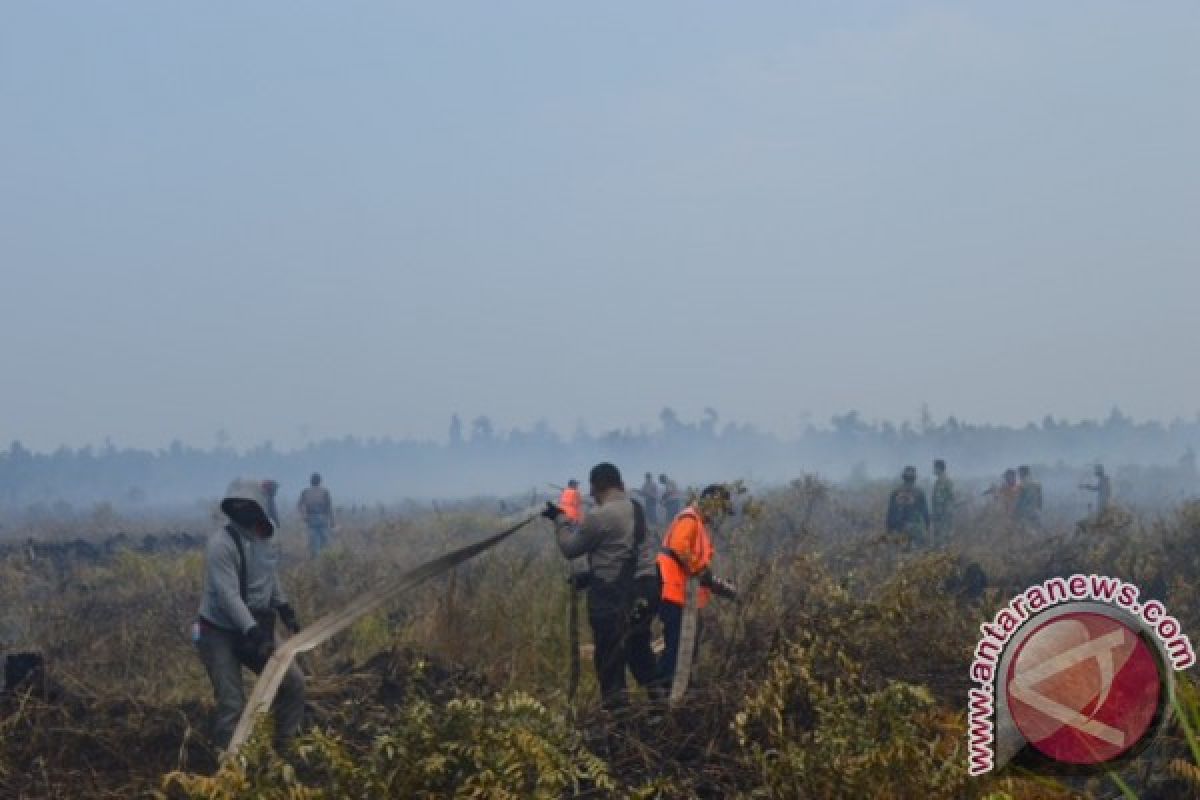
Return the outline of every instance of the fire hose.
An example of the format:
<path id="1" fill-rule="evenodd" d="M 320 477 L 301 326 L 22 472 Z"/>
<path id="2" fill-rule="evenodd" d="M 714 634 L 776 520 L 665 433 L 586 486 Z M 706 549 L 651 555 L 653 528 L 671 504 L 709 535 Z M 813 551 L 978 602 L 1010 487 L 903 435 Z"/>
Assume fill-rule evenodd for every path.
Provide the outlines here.
<path id="1" fill-rule="evenodd" d="M 226 758 L 234 756 L 249 737 L 259 716 L 269 709 L 291 664 L 300 653 L 311 651 L 368 614 L 405 592 L 492 548 L 536 519 L 538 515 L 532 515 L 509 528 L 476 543 L 453 551 L 417 567 L 380 586 L 361 595 L 343 609 L 325 615 L 297 634 L 290 637 L 276 649 L 263 669 L 245 706 L 225 754 Z"/>
<path id="2" fill-rule="evenodd" d="M 697 620 L 697 582 L 693 577 L 686 581 L 686 599 L 682 617 L 676 664 L 668 700 L 669 707 L 675 709 L 681 704 L 688 688 L 696 648 Z"/>

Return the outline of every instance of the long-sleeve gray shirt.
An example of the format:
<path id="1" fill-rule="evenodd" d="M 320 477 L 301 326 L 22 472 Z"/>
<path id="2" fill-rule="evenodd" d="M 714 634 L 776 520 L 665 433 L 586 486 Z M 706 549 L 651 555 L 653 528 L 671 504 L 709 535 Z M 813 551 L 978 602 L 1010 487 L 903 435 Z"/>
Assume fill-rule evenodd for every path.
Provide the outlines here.
<path id="1" fill-rule="evenodd" d="M 621 576 L 621 572 L 634 556 L 634 536 L 635 522 L 632 502 L 623 491 L 612 490 L 608 493 L 601 504 L 589 512 L 580 526 L 571 525 L 565 516 L 560 516 L 556 526 L 557 540 L 563 555 L 570 559 L 587 556 L 595 579 L 606 582 L 616 582 Z"/>
<path id="2" fill-rule="evenodd" d="M 246 557 L 246 602 L 242 600 L 239 585 L 239 567 L 240 559 L 236 543 L 227 529 L 219 529 L 210 536 L 206 549 L 204 590 L 199 615 L 215 626 L 243 633 L 256 624 L 253 612 L 275 608 L 287 602 L 277 574 L 278 555 L 273 542 L 243 532 L 235 526 L 229 526 L 241 540 Z"/>

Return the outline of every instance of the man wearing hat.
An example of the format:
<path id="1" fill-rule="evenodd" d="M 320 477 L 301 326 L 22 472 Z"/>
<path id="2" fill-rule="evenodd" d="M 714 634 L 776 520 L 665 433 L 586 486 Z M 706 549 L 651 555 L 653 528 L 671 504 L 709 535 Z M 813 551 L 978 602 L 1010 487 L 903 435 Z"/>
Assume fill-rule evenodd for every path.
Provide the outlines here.
<path id="1" fill-rule="evenodd" d="M 212 684 L 215 698 L 212 742 L 222 748 L 228 745 L 245 704 L 241 669 L 245 667 L 259 674 L 275 648 L 275 615 L 294 633 L 300 629 L 294 612 L 277 576 L 277 554 L 272 541 L 276 526 L 267 514 L 267 495 L 262 480 L 237 479 L 230 485 L 220 506 L 229 523 L 212 534 L 206 548 L 203 596 L 192 636 Z M 282 749 L 298 732 L 304 717 L 304 677 L 294 663 L 285 674 L 273 707 L 276 719 L 276 745 Z"/>

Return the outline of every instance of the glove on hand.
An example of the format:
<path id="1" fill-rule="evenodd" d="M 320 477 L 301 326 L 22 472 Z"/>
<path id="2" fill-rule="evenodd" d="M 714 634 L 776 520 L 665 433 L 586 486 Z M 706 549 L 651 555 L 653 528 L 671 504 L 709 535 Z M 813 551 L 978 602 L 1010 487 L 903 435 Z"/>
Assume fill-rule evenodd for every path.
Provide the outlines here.
<path id="1" fill-rule="evenodd" d="M 269 659 L 274 650 L 275 646 L 274 639 L 271 633 L 256 624 L 246 631 L 245 636 L 251 650 L 264 662 Z"/>
<path id="2" fill-rule="evenodd" d="M 301 630 L 301 626 L 298 621 L 296 613 L 293 607 L 289 604 L 285 603 L 277 607 L 277 611 L 281 620 L 285 626 L 292 634 L 296 634 Z"/>
<path id="3" fill-rule="evenodd" d="M 713 594 L 719 597 L 732 600 L 736 600 L 738 596 L 738 592 L 734 582 L 714 577 L 715 578 L 711 578 L 709 587 Z"/>
<path id="4" fill-rule="evenodd" d="M 553 522 L 555 522 L 558 516 L 564 513 L 562 509 L 550 501 L 547 501 L 545 509 L 541 512 L 541 516 Z"/>
<path id="5" fill-rule="evenodd" d="M 645 597 L 640 597 L 635 600 L 630 616 L 630 624 L 635 626 L 646 622 L 651 615 L 649 603 Z"/>
<path id="6" fill-rule="evenodd" d="M 705 569 L 698 577 L 699 585 L 710 590 L 716 596 L 728 599 L 736 599 L 738 594 L 735 584 L 731 581 L 718 578 L 712 575 L 711 570 Z"/>

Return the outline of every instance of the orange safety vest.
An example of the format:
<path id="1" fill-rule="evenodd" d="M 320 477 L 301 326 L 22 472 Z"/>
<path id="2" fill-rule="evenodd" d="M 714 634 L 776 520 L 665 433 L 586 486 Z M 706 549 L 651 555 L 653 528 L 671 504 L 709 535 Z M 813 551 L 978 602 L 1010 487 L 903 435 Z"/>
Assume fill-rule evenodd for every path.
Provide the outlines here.
<path id="1" fill-rule="evenodd" d="M 574 523 L 580 523 L 583 517 L 581 496 L 578 489 L 568 488 L 563 489 L 560 499 L 559 504 L 562 509 L 569 520 Z"/>
<path id="2" fill-rule="evenodd" d="M 664 539 L 662 551 L 656 557 L 662 581 L 661 600 L 683 606 L 686 601 L 686 584 L 688 579 L 697 576 L 710 566 L 713 556 L 713 546 L 702 517 L 694 508 L 688 507 L 678 514 L 669 526 Z M 709 589 L 700 587 L 697 593 L 697 608 L 704 608 L 712 594 Z"/>

